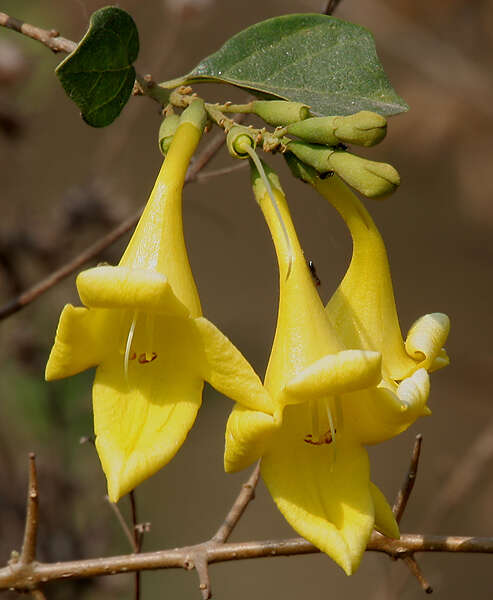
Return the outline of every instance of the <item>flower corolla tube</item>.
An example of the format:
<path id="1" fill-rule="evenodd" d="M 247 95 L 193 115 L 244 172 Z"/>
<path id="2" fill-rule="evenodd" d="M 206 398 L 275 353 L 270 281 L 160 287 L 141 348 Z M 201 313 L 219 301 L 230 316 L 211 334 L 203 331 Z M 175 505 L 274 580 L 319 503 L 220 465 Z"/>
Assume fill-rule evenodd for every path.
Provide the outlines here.
<path id="1" fill-rule="evenodd" d="M 269 414 L 260 407 L 256 410 L 236 404 L 229 418 L 226 433 L 225 464 L 226 471 L 238 471 L 261 457 L 262 476 L 280 511 L 296 531 L 331 557 L 350 575 L 357 569 L 373 528 L 391 537 L 399 537 L 399 531 L 391 510 L 381 491 L 371 482 L 369 462 L 365 445 L 384 441 L 404 431 L 420 416 L 428 414 L 429 372 L 449 362 L 443 347 L 449 328 L 448 317 L 439 313 L 426 316 L 415 322 L 404 344 L 397 318 L 386 251 L 379 233 L 369 215 L 357 198 L 337 176 L 323 180 L 313 174 L 309 181 L 335 206 L 347 223 L 353 238 L 353 257 L 345 277 L 327 306 L 323 306 L 301 248 L 277 176 L 266 168 L 283 224 L 279 220 L 270 200 L 267 187 L 257 171 L 253 169 L 253 188 L 272 235 L 279 263 L 280 291 L 277 328 L 264 383 L 275 404 L 274 412 Z"/>
<path id="2" fill-rule="evenodd" d="M 84 307 L 65 306 L 60 317 L 55 341 L 46 368 L 46 380 L 52 380 L 72 375 L 97 365 L 93 391 L 95 443 L 107 480 L 109 499 L 115 502 L 171 460 L 184 441 L 200 407 L 204 380 L 235 400 L 253 408 L 262 405 L 267 412 L 272 410 L 270 398 L 249 364 L 231 342 L 209 321 L 202 316 L 199 298 L 188 260 L 182 225 L 182 191 L 189 162 L 200 140 L 206 120 L 203 102 L 198 99 L 182 113 L 181 120 L 142 216 L 118 266 L 103 265 L 81 272 L 77 278 L 77 288 Z"/>

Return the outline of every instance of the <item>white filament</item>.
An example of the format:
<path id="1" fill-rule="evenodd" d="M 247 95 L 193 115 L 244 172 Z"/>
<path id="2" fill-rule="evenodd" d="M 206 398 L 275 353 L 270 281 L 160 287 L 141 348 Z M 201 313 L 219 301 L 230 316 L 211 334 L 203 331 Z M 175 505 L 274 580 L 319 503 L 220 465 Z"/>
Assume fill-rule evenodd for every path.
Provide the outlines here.
<path id="1" fill-rule="evenodd" d="M 124 373 L 125 379 L 127 386 L 129 385 L 128 376 L 128 366 L 131 347 L 134 335 L 137 317 L 137 311 L 135 311 L 134 314 L 127 338 L 125 350 L 124 361 Z"/>
<path id="2" fill-rule="evenodd" d="M 336 442 L 336 436 L 335 438 L 336 433 L 333 419 L 330 407 L 330 400 L 326 400 L 326 408 L 332 440 L 333 448 L 333 459 L 330 466 L 330 470 L 332 471 L 336 460 L 336 451 L 337 447 Z"/>

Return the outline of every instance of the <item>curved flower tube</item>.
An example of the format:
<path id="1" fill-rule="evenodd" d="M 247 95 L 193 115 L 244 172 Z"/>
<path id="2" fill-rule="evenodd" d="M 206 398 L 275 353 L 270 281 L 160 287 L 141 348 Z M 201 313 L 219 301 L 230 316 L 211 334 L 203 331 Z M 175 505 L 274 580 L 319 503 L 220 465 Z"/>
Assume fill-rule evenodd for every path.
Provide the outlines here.
<path id="1" fill-rule="evenodd" d="M 182 190 L 189 162 L 200 140 L 205 122 L 205 113 L 202 101 L 195 101 L 182 115 L 180 123 L 140 221 L 118 266 L 100 266 L 81 272 L 77 279 L 78 292 L 85 307 L 65 306 L 61 315 L 54 344 L 46 368 L 46 379 L 51 380 L 69 376 L 97 365 L 93 391 L 94 424 L 97 450 L 107 479 L 109 496 L 113 503 L 170 461 L 183 443 L 200 407 L 204 380 L 208 381 L 220 391 L 247 406 L 263 405 L 267 413 L 273 405 L 258 378 L 242 355 L 216 327 L 202 316 L 199 298 L 188 260 L 182 226 Z"/>
<path id="2" fill-rule="evenodd" d="M 274 414 L 266 414 L 260 407 L 255 411 L 243 406 L 235 406 L 228 421 L 226 436 L 225 467 L 227 471 L 239 470 L 260 457 L 262 476 L 279 509 L 295 530 L 330 556 L 350 575 L 357 569 L 373 527 L 391 537 L 398 537 L 399 531 L 391 510 L 383 495 L 371 481 L 368 458 L 364 444 L 396 435 L 405 429 L 420 415 L 427 414 L 426 404 L 429 388 L 427 371 L 420 367 L 398 385 L 389 386 L 386 379 L 388 348 L 363 346 L 357 337 L 344 336 L 344 321 L 352 317 L 342 312 L 331 314 L 330 305 L 325 309 L 319 297 L 299 243 L 282 190 L 275 175 L 270 171 L 269 177 L 288 236 L 292 254 L 291 269 L 287 241 L 261 178 L 254 173 L 254 192 L 271 232 L 278 258 L 280 275 L 280 295 L 277 328 L 264 384 L 277 406 Z M 441 345 L 439 349 L 433 346 L 432 353 L 438 357 Z M 357 411 L 369 404 L 372 410 Z"/>

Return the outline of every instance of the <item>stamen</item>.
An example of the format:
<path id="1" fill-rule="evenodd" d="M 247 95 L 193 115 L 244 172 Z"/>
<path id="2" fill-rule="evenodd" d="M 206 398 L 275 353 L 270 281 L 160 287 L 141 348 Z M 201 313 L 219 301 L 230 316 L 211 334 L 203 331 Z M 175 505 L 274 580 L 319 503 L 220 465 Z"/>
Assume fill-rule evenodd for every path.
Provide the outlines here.
<path id="1" fill-rule="evenodd" d="M 148 312 L 146 315 L 146 347 L 150 350 L 148 351 L 146 350 L 145 354 L 146 362 L 150 362 L 156 358 L 157 354 L 153 351 L 154 343 L 154 321 L 155 317 L 152 313 Z"/>
<path id="2" fill-rule="evenodd" d="M 124 360 L 124 375 L 127 386 L 129 385 L 128 376 L 128 365 L 130 354 L 131 347 L 134 335 L 138 311 L 135 311 L 133 319 L 128 333 L 125 351 Z"/>
<path id="3" fill-rule="evenodd" d="M 333 443 L 333 459 L 330 465 L 330 471 L 332 472 L 336 459 L 337 445 L 335 436 L 336 432 L 334 425 L 334 423 L 330 406 L 330 401 L 328 398 L 325 403 L 330 429 L 330 431 Z"/>
<path id="4" fill-rule="evenodd" d="M 318 404 L 317 400 L 310 400 L 309 404 L 310 408 L 312 424 L 312 435 L 311 437 L 312 441 L 316 442 L 320 441 L 320 426 L 319 417 Z"/>
<path id="5" fill-rule="evenodd" d="M 277 202 L 273 194 L 270 183 L 266 175 L 261 161 L 253 148 L 248 144 L 243 144 L 242 150 L 246 151 L 255 165 L 265 185 L 271 201 L 271 203 L 274 209 L 280 224 L 287 248 L 288 258 L 288 268 L 286 276 L 286 281 L 288 278 L 292 269 L 293 257 L 293 251 L 288 233 Z"/>

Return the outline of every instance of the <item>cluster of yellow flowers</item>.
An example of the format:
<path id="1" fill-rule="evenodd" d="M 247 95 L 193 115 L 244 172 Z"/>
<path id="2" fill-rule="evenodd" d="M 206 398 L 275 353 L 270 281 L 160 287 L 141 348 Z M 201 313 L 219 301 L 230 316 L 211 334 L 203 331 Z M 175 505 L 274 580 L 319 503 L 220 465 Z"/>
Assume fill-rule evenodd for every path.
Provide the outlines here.
<path id="1" fill-rule="evenodd" d="M 118 266 L 99 266 L 80 273 L 76 281 L 83 307 L 66 306 L 61 315 L 55 341 L 46 369 L 47 380 L 63 378 L 97 365 L 93 394 L 94 420 L 97 450 L 108 482 L 108 494 L 113 503 L 170 461 L 183 443 L 200 407 L 204 380 L 236 402 L 226 426 L 225 471 L 237 471 L 261 459 L 261 474 L 279 509 L 296 531 L 331 557 L 350 575 L 358 566 L 373 528 L 395 538 L 400 534 L 391 509 L 380 490 L 372 483 L 366 447 L 400 434 L 420 416 L 428 414 L 429 372 L 449 363 L 443 347 L 450 327 L 447 316 L 437 313 L 426 315 L 414 323 L 404 343 L 398 322 L 386 250 L 378 230 L 360 201 L 337 175 L 323 179 L 306 167 L 303 178 L 330 202 L 345 220 L 353 240 L 353 257 L 347 272 L 328 304 L 324 308 L 299 243 L 286 200 L 276 175 L 263 165 L 252 166 L 253 190 L 272 235 L 279 263 L 280 293 L 277 329 L 263 384 L 239 350 L 203 314 L 186 252 L 182 226 L 181 195 L 187 168 L 207 122 L 202 100 L 195 100 L 182 114 L 164 162 L 138 226 Z"/>

